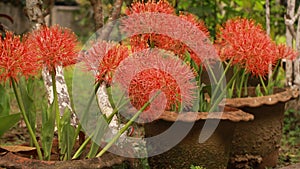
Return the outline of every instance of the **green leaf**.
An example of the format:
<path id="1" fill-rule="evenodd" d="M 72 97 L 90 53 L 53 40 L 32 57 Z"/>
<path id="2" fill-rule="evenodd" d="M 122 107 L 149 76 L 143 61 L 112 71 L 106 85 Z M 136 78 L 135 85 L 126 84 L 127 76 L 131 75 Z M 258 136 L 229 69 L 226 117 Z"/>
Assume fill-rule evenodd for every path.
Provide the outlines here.
<path id="1" fill-rule="evenodd" d="M 64 156 L 62 156 L 64 160 L 68 160 L 71 159 L 71 155 L 72 151 L 74 145 L 75 129 L 70 123 L 71 113 L 69 110 L 70 109 L 66 109 L 60 121 L 61 131 L 61 137 L 59 141 L 59 144 L 61 151 L 60 153 Z"/>
<path id="2" fill-rule="evenodd" d="M 24 104 L 25 112 L 29 121 L 31 127 L 34 133 L 36 133 L 36 127 L 35 129 L 36 123 L 36 109 L 35 105 L 34 100 L 32 97 L 34 92 L 33 91 L 33 86 L 34 80 L 30 79 L 26 81 L 25 80 L 23 77 L 20 81 L 19 86 L 21 94 L 22 99 Z M 31 147 L 33 144 L 32 139 L 30 142 Z"/>
<path id="3" fill-rule="evenodd" d="M 0 100 L 0 116 L 5 116 L 9 115 L 10 109 L 10 102 L 9 95 L 4 86 L 0 84 L 0 97 L 1 95 Z"/>
<path id="4" fill-rule="evenodd" d="M 49 108 L 43 108 L 42 117 L 42 123 L 41 136 L 42 146 L 44 153 L 44 159 L 46 160 L 50 160 L 51 155 L 52 143 L 54 135 L 55 119 L 55 113 L 53 108 L 53 104 L 51 104 Z"/>
<path id="5" fill-rule="evenodd" d="M 20 113 L 16 113 L 18 114 L 4 115 L 6 116 L 0 116 L 0 137 L 7 131 L 17 123 L 20 119 Z"/>
<path id="6" fill-rule="evenodd" d="M 92 138 L 92 142 L 93 141 L 89 152 L 87 156 L 88 158 L 92 158 L 95 157 L 98 151 L 99 147 L 99 143 L 101 143 L 103 135 L 104 135 L 105 131 L 108 126 L 108 123 L 106 119 L 105 115 L 100 115 L 96 123 L 97 124 L 96 126 L 95 133 Z M 110 140 L 105 140 L 108 141 Z"/>
<path id="7" fill-rule="evenodd" d="M 261 91 L 260 85 L 259 83 L 255 89 L 255 92 L 258 97 L 263 96 L 263 93 Z"/>

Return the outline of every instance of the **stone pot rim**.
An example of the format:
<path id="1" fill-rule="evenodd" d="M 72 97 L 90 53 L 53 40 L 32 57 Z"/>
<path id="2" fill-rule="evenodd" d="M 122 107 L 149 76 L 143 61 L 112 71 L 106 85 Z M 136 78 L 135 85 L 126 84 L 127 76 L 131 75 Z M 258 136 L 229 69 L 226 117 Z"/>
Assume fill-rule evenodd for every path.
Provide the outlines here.
<path id="1" fill-rule="evenodd" d="M 247 106 L 248 107 L 256 107 L 264 105 L 272 105 L 276 104 L 280 102 L 284 103 L 299 96 L 299 88 L 295 87 L 292 88 L 274 88 L 274 90 L 276 89 L 278 92 L 274 94 L 270 95 L 262 96 L 251 97 L 237 98 L 226 98 L 219 104 L 222 105 L 230 106 L 238 108 Z M 255 90 L 255 87 L 248 87 L 248 89 L 253 90 Z"/>
<path id="2" fill-rule="evenodd" d="M 200 120 L 226 120 L 234 122 L 247 121 L 249 121 L 254 120 L 254 116 L 239 109 L 231 107 L 225 106 L 223 112 L 186 112 L 178 113 L 171 111 L 165 111 L 154 121 L 159 120 L 163 120 L 172 122 L 179 121 L 188 122 L 192 122 Z"/>

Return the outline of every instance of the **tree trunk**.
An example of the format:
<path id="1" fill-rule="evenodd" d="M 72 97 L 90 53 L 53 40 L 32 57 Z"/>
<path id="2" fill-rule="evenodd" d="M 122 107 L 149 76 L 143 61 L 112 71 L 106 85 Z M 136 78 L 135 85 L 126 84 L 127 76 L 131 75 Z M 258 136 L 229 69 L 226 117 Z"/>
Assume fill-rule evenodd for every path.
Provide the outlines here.
<path id="1" fill-rule="evenodd" d="M 287 59 L 286 62 L 286 85 L 288 86 L 292 86 L 293 84 L 293 63 L 292 61 Z M 293 30 L 289 27 L 292 27 L 286 23 L 286 42 L 287 46 L 293 47 Z M 293 17 L 294 16 L 295 6 L 295 0 L 288 0 L 287 6 L 287 10 L 286 19 L 289 19 Z"/>
<path id="2" fill-rule="evenodd" d="M 266 0 L 266 6 L 265 4 L 266 8 L 266 27 L 267 35 L 270 36 L 270 1 L 268 0 Z M 272 63 L 269 63 L 268 72 L 268 78 L 271 79 L 272 77 Z"/>
<path id="3" fill-rule="evenodd" d="M 294 84 L 298 86 L 300 86 L 300 67 L 299 58 L 298 56 L 294 62 Z M 296 48 L 299 53 L 300 51 L 300 21 L 299 17 L 300 11 L 300 5 L 297 11 L 297 14 L 296 14 L 298 21 L 296 35 Z"/>
<path id="4" fill-rule="evenodd" d="M 103 15 L 102 0 L 90 0 L 91 5 L 93 9 L 94 13 L 93 18 L 94 16 L 95 25 L 95 29 L 96 31 L 101 28 L 103 27 Z"/>
<path id="5" fill-rule="evenodd" d="M 112 12 L 111 17 L 109 17 L 108 24 L 102 32 L 101 36 L 100 34 L 100 39 L 107 40 L 111 40 L 109 39 L 108 39 L 110 34 L 112 30 L 115 25 L 115 21 L 118 17 L 120 13 L 123 2 L 123 0 L 116 0 L 113 6 L 113 8 L 114 8 Z"/>

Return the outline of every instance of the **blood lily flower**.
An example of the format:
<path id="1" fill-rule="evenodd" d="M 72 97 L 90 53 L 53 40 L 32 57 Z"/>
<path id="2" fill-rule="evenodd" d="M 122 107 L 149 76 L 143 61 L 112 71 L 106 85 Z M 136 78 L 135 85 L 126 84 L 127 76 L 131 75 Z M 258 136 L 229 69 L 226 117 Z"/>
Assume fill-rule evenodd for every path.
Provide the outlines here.
<path id="1" fill-rule="evenodd" d="M 151 0 L 146 3 L 138 2 L 136 2 L 132 4 L 130 9 L 128 9 L 125 11 L 126 15 L 129 15 L 135 13 L 135 14 L 139 13 L 150 12 L 155 12 L 169 14 L 175 14 L 175 10 L 167 1 L 163 0 L 161 0 L 157 2 Z"/>
<path id="2" fill-rule="evenodd" d="M 98 42 L 93 44 L 92 46 L 86 53 L 82 58 L 85 63 L 87 68 L 92 71 L 96 74 L 96 82 L 102 83 L 104 81 L 107 85 L 111 85 L 112 79 L 114 72 L 122 60 L 123 60 L 129 56 L 129 52 L 127 47 L 122 45 L 111 43 L 109 43 L 104 41 L 100 41 Z"/>
<path id="3" fill-rule="evenodd" d="M 138 110 L 151 98 L 151 94 L 156 91 L 161 90 L 165 96 L 166 104 L 164 110 L 172 110 L 177 109 L 181 106 L 189 109 L 193 104 L 193 100 L 195 99 L 195 95 L 196 84 L 193 82 L 194 76 L 189 66 L 179 59 L 175 57 L 169 52 L 156 49 L 147 49 L 142 51 L 134 53 L 132 56 L 126 59 L 121 63 L 116 71 L 114 79 L 115 83 L 121 84 L 128 93 L 132 105 Z M 156 116 L 157 109 L 145 110 L 146 117 Z M 156 106 L 155 101 L 149 105 L 154 104 L 154 107 L 161 107 L 162 101 L 158 102 Z"/>
<path id="4" fill-rule="evenodd" d="M 135 47 L 133 49 L 136 51 L 148 48 L 158 48 L 170 51 L 175 54 L 183 60 L 185 60 L 188 56 L 199 66 L 201 62 L 200 56 L 203 59 L 207 59 L 207 54 L 202 54 L 203 49 L 199 49 L 198 51 L 194 51 L 192 45 L 198 46 L 195 48 L 199 48 L 203 43 L 204 39 L 208 39 L 209 33 L 203 21 L 197 19 L 195 15 L 187 13 L 181 12 L 178 17 L 174 12 L 174 8 L 168 3 L 164 1 L 153 2 L 151 1 L 143 4 L 139 2 L 133 4 L 132 6 L 126 13 L 129 17 L 122 20 L 122 31 L 130 37 L 130 45 Z M 185 39 L 185 37 L 189 37 L 189 39 Z M 163 5 L 164 9 L 161 9 Z"/>
<path id="5" fill-rule="evenodd" d="M 277 45 L 265 32 L 260 24 L 256 24 L 254 20 L 242 18 L 229 19 L 222 27 L 221 27 L 217 36 L 216 45 L 215 45 L 218 50 L 220 56 L 223 61 L 229 61 L 229 66 L 234 66 L 235 70 L 234 74 L 238 74 L 239 70 L 243 74 L 236 79 L 243 79 L 238 86 L 240 91 L 246 80 L 249 74 L 250 75 L 260 78 L 260 83 L 263 87 L 266 94 L 272 93 L 273 89 L 275 82 L 273 82 L 274 76 L 275 75 L 271 75 L 269 79 L 268 85 L 265 85 L 264 78 L 269 74 L 270 68 L 269 64 L 274 68 L 278 69 L 278 66 L 275 66 L 281 59 L 286 58 L 292 59 L 296 57 L 298 53 L 289 48 L 283 45 Z M 278 72 L 275 69 L 274 72 Z"/>
<path id="6" fill-rule="evenodd" d="M 76 63 L 78 52 L 79 52 L 78 43 L 76 36 L 70 29 L 64 28 L 54 25 L 56 26 L 49 27 L 45 26 L 41 28 L 30 33 L 28 37 L 28 42 L 34 50 L 34 54 L 38 56 L 45 66 L 51 71 L 57 66 L 66 66 L 71 65 Z"/>
<path id="7" fill-rule="evenodd" d="M 265 32 L 260 24 L 257 24 L 252 20 L 241 18 L 236 19 L 232 19 L 227 21 L 221 29 L 218 35 L 217 44 L 222 46 L 219 51 L 220 57 L 224 60 L 228 60 L 232 59 L 232 63 L 233 65 L 237 64 L 243 68 L 245 68 L 247 72 L 251 72 L 252 75 L 261 76 L 265 76 L 268 72 L 268 65 L 270 64 L 274 65 L 278 59 L 277 50 L 277 46 Z"/>
<path id="8" fill-rule="evenodd" d="M 23 76 L 27 77 L 35 75 L 39 70 L 40 69 L 40 65 L 38 61 L 38 58 L 31 54 L 32 48 L 33 47 L 26 42 L 21 42 L 20 37 L 15 35 L 11 32 L 6 32 L 4 39 L 0 38 L 0 81 L 4 82 L 5 83 L 7 79 L 12 79 L 18 82 L 19 76 Z"/>

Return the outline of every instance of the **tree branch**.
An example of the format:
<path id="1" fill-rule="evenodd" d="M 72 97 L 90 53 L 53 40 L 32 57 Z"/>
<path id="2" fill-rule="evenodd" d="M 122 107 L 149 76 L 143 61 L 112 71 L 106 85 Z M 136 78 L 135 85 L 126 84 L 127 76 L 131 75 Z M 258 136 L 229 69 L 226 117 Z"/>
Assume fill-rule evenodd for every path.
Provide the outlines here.
<path id="1" fill-rule="evenodd" d="M 103 15 L 102 0 L 90 0 L 90 2 L 94 12 L 95 30 L 97 30 L 103 27 Z"/>
<path id="2" fill-rule="evenodd" d="M 300 7 L 299 5 L 296 15 L 292 16 L 287 15 L 287 17 L 285 17 L 285 24 L 288 25 L 293 25 L 298 18 L 300 14 Z"/>
<path id="3" fill-rule="evenodd" d="M 40 26 L 45 24 L 45 22 L 42 9 L 42 0 L 26 0 L 26 5 L 27 13 L 29 20 L 32 22 L 33 26 L 32 24 L 33 29 L 38 29 Z"/>
<path id="4" fill-rule="evenodd" d="M 287 59 L 286 62 L 286 85 L 288 86 L 292 86 L 293 84 L 293 63 L 292 61 Z M 293 37 L 297 38 L 296 37 L 296 35 L 294 35 L 293 26 L 289 25 L 286 24 L 286 42 L 287 46 L 293 47 Z M 295 5 L 295 0 L 288 0 L 287 5 L 287 12 L 285 17 L 287 17 L 287 19 L 292 18 L 293 15 L 294 17 Z"/>
<path id="5" fill-rule="evenodd" d="M 113 6 L 114 7 L 112 13 L 110 18 L 109 16 L 108 24 L 105 28 L 105 30 L 103 30 L 101 36 L 100 34 L 100 39 L 107 40 L 108 40 L 108 38 L 115 24 L 115 21 L 118 17 L 120 13 L 123 2 L 123 0 L 116 0 Z"/>
<path id="6" fill-rule="evenodd" d="M 269 0 L 266 0 L 266 27 L 267 35 L 270 36 L 270 4 Z M 269 63 L 268 68 L 268 78 L 271 79 L 272 77 L 272 63 Z"/>

